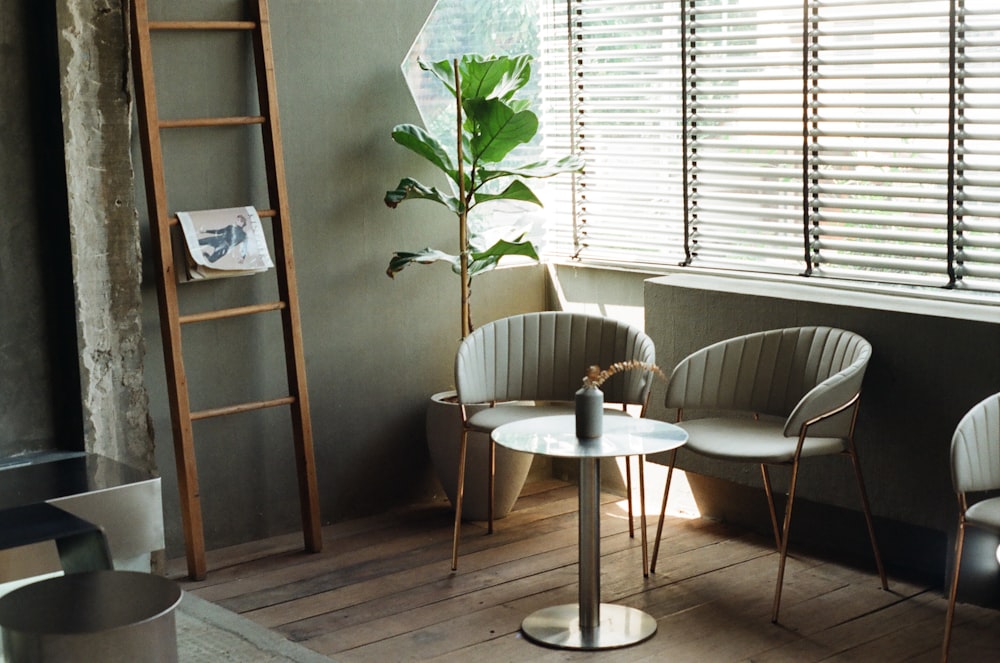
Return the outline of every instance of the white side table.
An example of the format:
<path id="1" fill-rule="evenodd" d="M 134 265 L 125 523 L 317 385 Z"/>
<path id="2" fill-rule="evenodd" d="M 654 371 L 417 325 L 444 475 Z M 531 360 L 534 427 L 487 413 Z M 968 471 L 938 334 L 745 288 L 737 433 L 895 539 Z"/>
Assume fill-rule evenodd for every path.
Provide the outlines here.
<path id="1" fill-rule="evenodd" d="M 687 433 L 679 427 L 658 420 L 623 417 L 604 417 L 602 438 L 578 439 L 575 434 L 575 418 L 572 414 L 528 419 L 503 425 L 492 432 L 495 443 L 514 450 L 557 457 L 578 458 L 580 466 L 579 495 L 579 603 L 554 606 L 535 611 L 522 621 L 522 633 L 535 643 L 559 648 L 592 650 L 622 647 L 639 643 L 651 637 L 657 628 L 655 619 L 639 609 L 600 602 L 600 490 L 599 459 L 662 452 L 682 446 L 687 440 Z"/>

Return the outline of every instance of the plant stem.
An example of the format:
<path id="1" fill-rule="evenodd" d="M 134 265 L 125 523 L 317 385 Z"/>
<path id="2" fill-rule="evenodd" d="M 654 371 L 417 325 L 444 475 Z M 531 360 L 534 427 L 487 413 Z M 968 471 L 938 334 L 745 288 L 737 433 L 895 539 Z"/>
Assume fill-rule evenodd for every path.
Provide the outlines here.
<path id="1" fill-rule="evenodd" d="M 461 207 L 458 217 L 459 225 L 459 242 L 461 273 L 461 319 L 462 339 L 471 333 L 469 265 L 468 228 L 467 220 L 468 212 L 468 204 L 465 198 L 464 160 L 462 146 L 462 133 L 463 121 L 461 84 L 458 59 L 454 59 L 453 64 L 455 81 L 457 156 L 459 196 Z"/>

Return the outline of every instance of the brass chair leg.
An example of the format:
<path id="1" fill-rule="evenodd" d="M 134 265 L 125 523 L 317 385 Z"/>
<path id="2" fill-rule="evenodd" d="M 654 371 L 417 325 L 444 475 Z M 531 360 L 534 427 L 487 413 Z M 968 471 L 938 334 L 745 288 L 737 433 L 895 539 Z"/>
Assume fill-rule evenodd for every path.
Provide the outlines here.
<path id="1" fill-rule="evenodd" d="M 942 663 L 947 663 L 949 651 L 951 634 L 955 608 L 959 578 L 959 574 L 963 551 L 965 530 L 964 517 L 960 516 L 956 539 L 955 550 L 955 564 L 950 588 L 942 648 Z"/>
<path id="2" fill-rule="evenodd" d="M 665 517 L 668 496 L 673 472 L 676 459 L 677 449 L 671 451 L 670 462 L 668 468 L 668 472 L 663 494 L 659 518 L 652 557 L 650 563 L 650 572 L 655 572 L 656 564 Z"/>
<path id="3" fill-rule="evenodd" d="M 649 573 L 648 548 L 647 539 L 647 525 L 645 503 L 644 456 L 638 455 L 639 479 L 640 503 L 640 517 L 641 539 L 642 550 L 643 578 L 648 577 Z M 631 512 L 630 514 L 630 523 L 631 521 Z"/>
<path id="4" fill-rule="evenodd" d="M 772 613 L 772 623 L 777 623 L 778 619 L 783 581 L 789 538 L 790 523 L 799 468 L 799 460 L 797 456 L 793 464 L 787 502 L 785 507 L 784 520 L 781 535 L 781 541 L 779 557 L 779 564 Z"/>
<path id="5" fill-rule="evenodd" d="M 863 511 L 875 559 L 876 566 L 880 577 L 882 589 L 889 590 L 886 574 L 877 543 L 873 523 L 869 502 L 858 459 L 854 447 L 853 440 L 849 440 L 848 454 L 851 460 L 857 480 L 862 502 Z"/>
<path id="6" fill-rule="evenodd" d="M 634 538 L 634 519 L 632 495 L 631 464 L 631 456 L 625 456 L 625 463 L 626 485 L 628 514 L 629 534 L 629 538 Z M 640 458 L 640 472 L 641 470 L 641 460 Z"/>
<path id="7" fill-rule="evenodd" d="M 496 445 L 491 435 L 489 440 L 488 485 L 487 505 L 488 513 L 488 525 L 487 534 L 493 534 L 494 516 L 495 484 L 495 467 Z"/>
<path id="8" fill-rule="evenodd" d="M 779 534 L 775 529 L 775 535 L 779 545 L 779 567 L 772 613 L 772 622 L 776 623 L 778 619 L 785 566 L 786 562 L 791 515 L 799 468 L 799 461 L 797 457 L 793 466 L 782 530 Z M 877 568 L 883 589 L 888 590 L 887 579 L 876 540 L 869 502 L 852 440 L 850 440 L 847 453 L 852 462 L 861 496 L 863 510 Z M 773 495 L 770 484 L 770 479 L 766 467 L 762 463 L 761 467 L 772 518 L 772 525 L 776 526 L 776 513 L 773 502 Z"/>
<path id="9" fill-rule="evenodd" d="M 781 545 L 781 537 L 774 503 L 772 486 L 767 465 L 761 462 L 760 466 L 762 474 L 765 492 L 767 498 L 773 533 L 775 538 L 776 549 L 780 551 Z"/>
<path id="10" fill-rule="evenodd" d="M 456 490 L 455 513 L 453 540 L 452 563 L 452 571 L 457 570 L 458 552 L 459 541 L 461 525 L 461 518 L 463 499 L 466 462 L 467 441 L 468 431 L 463 429 L 460 438 L 460 443 L 458 469 Z"/>

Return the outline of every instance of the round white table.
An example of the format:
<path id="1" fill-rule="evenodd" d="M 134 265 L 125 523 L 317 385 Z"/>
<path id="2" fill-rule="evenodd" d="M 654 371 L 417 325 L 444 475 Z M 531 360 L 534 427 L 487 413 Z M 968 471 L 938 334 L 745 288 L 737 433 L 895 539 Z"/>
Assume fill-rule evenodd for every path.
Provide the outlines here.
<path id="1" fill-rule="evenodd" d="M 579 459 L 579 603 L 554 606 L 535 611 L 522 621 L 522 631 L 528 639 L 538 644 L 560 648 L 592 650 L 622 647 L 639 643 L 651 637 L 657 628 L 655 619 L 639 609 L 600 602 L 600 488 L 599 459 L 604 458 L 649 454 L 678 448 L 687 441 L 687 433 L 679 427 L 657 420 L 626 417 L 604 417 L 602 438 L 580 439 L 575 436 L 575 418 L 572 414 L 527 419 L 502 425 L 493 431 L 492 437 L 496 443 L 513 450 L 550 456 Z"/>

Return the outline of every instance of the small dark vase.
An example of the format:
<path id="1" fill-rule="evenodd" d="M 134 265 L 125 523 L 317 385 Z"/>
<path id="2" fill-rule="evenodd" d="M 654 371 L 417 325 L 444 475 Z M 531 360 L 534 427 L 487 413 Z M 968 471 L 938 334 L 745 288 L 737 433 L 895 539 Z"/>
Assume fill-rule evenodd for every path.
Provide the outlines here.
<path id="1" fill-rule="evenodd" d="M 601 437 L 603 433 L 603 410 L 604 396 L 602 391 L 597 386 L 584 386 L 575 393 L 576 436 L 581 439 L 591 439 Z"/>

